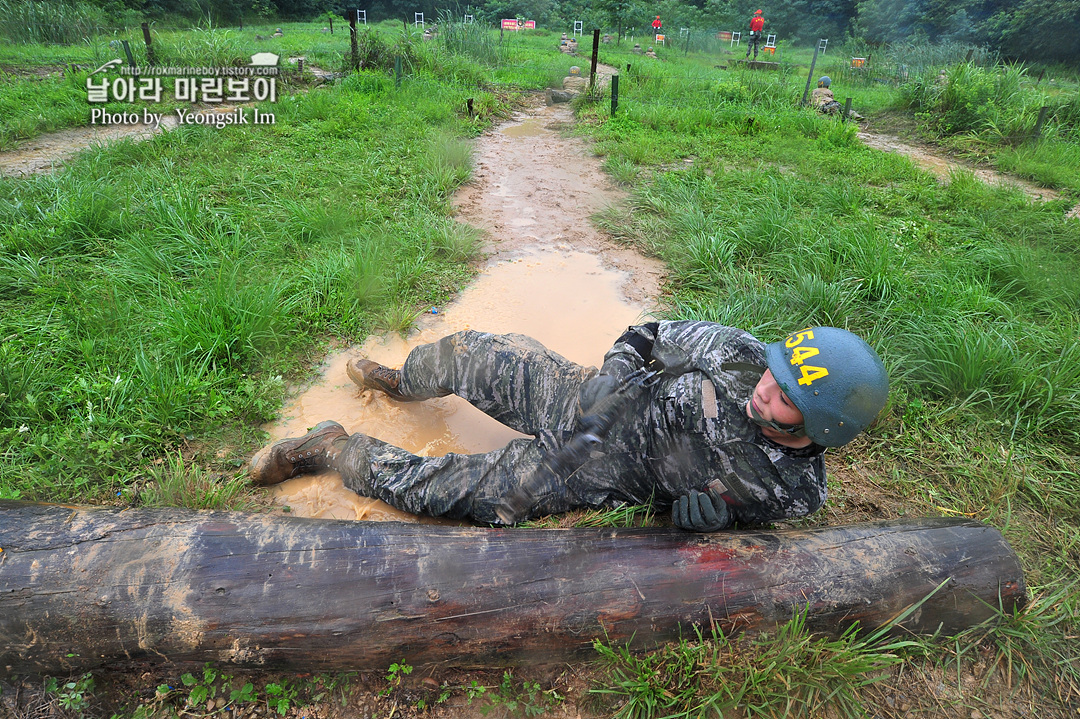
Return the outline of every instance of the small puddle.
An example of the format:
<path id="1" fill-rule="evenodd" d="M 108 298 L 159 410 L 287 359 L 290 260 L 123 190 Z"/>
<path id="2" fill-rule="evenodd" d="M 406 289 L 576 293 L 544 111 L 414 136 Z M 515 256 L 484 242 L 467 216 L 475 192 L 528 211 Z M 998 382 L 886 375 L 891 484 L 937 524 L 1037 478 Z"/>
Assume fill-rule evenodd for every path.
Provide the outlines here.
<path id="1" fill-rule="evenodd" d="M 530 118 L 520 124 L 503 127 L 500 132 L 508 137 L 515 138 L 523 138 L 543 136 L 546 131 L 542 124 L 543 120 L 539 118 Z"/>
<path id="2" fill-rule="evenodd" d="M 451 304 L 423 315 L 407 338 L 394 335 L 370 338 L 363 345 L 331 356 L 325 362 L 322 378 L 283 410 L 281 421 L 266 427 L 272 439 L 301 435 L 320 421 L 333 418 L 352 432 L 363 432 L 423 456 L 490 451 L 521 435 L 493 420 L 455 396 L 414 403 L 397 403 L 376 392 L 360 391 L 346 376 L 345 366 L 349 358 L 359 355 L 398 368 L 413 347 L 464 329 L 529 335 L 567 358 L 584 365 L 599 366 L 607 349 L 628 325 L 642 321 L 659 292 L 663 269 L 660 263 L 609 243 L 591 224 L 588 217 L 607 203 L 621 199 L 581 141 L 560 136 L 559 129 L 573 120 L 568 107 L 557 105 L 536 109 L 477 141 L 474 180 L 454 199 L 460 219 L 488 230 L 488 263 L 473 283 Z M 376 500 L 361 498 L 345 488 L 336 472 L 293 479 L 269 489 L 274 501 L 300 516 L 387 521 L 437 521 L 404 514 Z"/>

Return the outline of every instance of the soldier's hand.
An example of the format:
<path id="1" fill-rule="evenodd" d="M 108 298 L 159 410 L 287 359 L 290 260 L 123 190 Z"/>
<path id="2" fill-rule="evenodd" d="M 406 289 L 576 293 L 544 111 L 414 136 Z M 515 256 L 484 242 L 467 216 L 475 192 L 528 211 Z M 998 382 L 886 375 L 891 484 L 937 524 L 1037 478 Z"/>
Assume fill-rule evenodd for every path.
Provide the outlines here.
<path id="1" fill-rule="evenodd" d="M 729 526 L 732 521 L 726 502 L 717 494 L 710 492 L 700 492 L 692 489 L 689 494 L 681 496 L 674 504 L 672 510 L 672 520 L 675 526 L 687 531 L 706 532 L 718 531 Z"/>
<path id="2" fill-rule="evenodd" d="M 612 376 L 600 374 L 583 383 L 579 391 L 579 401 L 581 416 L 587 416 L 596 403 L 615 392 L 619 387 L 619 382 Z"/>

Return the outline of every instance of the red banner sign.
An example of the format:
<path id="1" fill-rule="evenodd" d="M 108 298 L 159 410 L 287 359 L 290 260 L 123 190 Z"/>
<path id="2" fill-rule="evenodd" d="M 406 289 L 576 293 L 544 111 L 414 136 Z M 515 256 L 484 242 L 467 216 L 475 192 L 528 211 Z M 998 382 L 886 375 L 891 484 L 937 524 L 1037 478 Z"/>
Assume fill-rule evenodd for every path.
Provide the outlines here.
<path id="1" fill-rule="evenodd" d="M 536 29 L 535 21 L 530 20 L 502 19 L 502 29 L 516 31 L 526 29 Z"/>

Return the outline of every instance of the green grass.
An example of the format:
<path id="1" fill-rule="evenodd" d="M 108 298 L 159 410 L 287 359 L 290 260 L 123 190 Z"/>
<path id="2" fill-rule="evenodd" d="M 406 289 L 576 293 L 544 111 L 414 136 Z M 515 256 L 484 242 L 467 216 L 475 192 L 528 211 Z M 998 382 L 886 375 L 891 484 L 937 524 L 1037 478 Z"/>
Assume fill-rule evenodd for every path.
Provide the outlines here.
<path id="1" fill-rule="evenodd" d="M 463 116 L 465 88 L 411 77 L 397 90 L 383 74 L 360 73 L 329 89 L 282 99 L 273 107 L 278 124 L 259 128 L 182 128 L 141 144 L 124 142 L 88 152 L 61 174 L 0 184 L 0 212 L 6 224 L 0 240 L 4 265 L 0 403 L 5 449 L 0 465 L 0 494 L 29 499 L 103 499 L 133 482 L 147 455 L 162 455 L 189 437 L 215 433 L 218 424 L 261 422 L 274 415 L 284 388 L 279 368 L 316 351 L 327 333 L 358 340 L 377 327 L 406 328 L 418 307 L 441 303 L 468 275 L 478 236 L 449 218 L 448 194 L 469 175 L 471 157 L 458 137 L 475 131 L 475 120 Z"/>
<path id="2" fill-rule="evenodd" d="M 1080 223 L 1063 221 L 1067 200 L 1041 204 L 958 171 L 945 186 L 903 157 L 862 147 L 853 126 L 799 107 L 810 60 L 805 48 L 784 48 L 779 73 L 719 69 L 732 55 L 660 48 L 660 61 L 635 55 L 625 46 L 602 46 L 601 61 L 621 68 L 620 107 L 613 119 L 606 98 L 577 100 L 582 126 L 611 175 L 632 189 L 627 207 L 597 218 L 614 239 L 661 258 L 669 266 L 665 316 L 707 319 L 747 328 L 766 341 L 815 322 L 849 327 L 880 349 L 894 381 L 889 407 L 868 434 L 831 458 L 902 504 L 906 515 L 969 515 L 999 526 L 1020 555 L 1035 598 L 1026 610 L 960 636 L 897 643 L 853 635 L 831 640 L 809 637 L 797 620 L 766 636 L 735 638 L 705 632 L 646 656 L 597 645 L 608 672 L 597 687 L 605 713 L 623 716 L 699 716 L 737 707 L 743 713 L 775 717 L 797 709 L 853 716 L 873 704 L 875 686 L 917 666 L 945 672 L 983 666 L 982 682 L 1005 676 L 1027 684 L 1052 709 L 1078 700 L 1076 567 L 1080 564 L 1080 287 L 1076 275 Z M 470 278 L 479 236 L 451 219 L 450 194 L 471 173 L 469 142 L 526 91 L 556 85 L 571 63 L 586 67 L 586 59 L 560 56 L 550 32 L 507 37 L 455 27 L 428 44 L 392 23 L 364 37 L 365 69 L 325 87 L 281 93 L 274 126 L 214 129 L 189 126 L 145 141 L 89 149 L 59 174 L 0 182 L 0 498 L 248 509 L 255 496 L 243 490 L 243 462 L 264 439 L 258 427 L 278 412 L 287 392 L 331 341 L 358 342 L 375 330 L 408 328 L 420 308 L 445 302 Z M 285 25 L 285 38 L 257 42 L 274 27 L 160 33 L 162 53 L 186 62 L 227 62 L 260 50 L 301 54 L 331 70 L 345 69 L 348 37 L 310 24 Z M 1049 138 L 1038 144 L 1013 145 L 977 124 L 965 130 L 1018 173 L 1074 191 L 1066 102 Z M 865 114 L 897 105 L 897 80 L 846 72 L 839 49 L 816 67 Z M 34 131 L 66 124 L 63 80 L 45 84 Z M 585 526 L 650 524 L 658 519 L 635 507 L 577 518 Z M 858 489 L 832 484 L 829 512 L 861 500 Z M 505 703 L 536 690 L 511 683 Z M 0 97 L 30 95 L 19 78 Z M 69 51 L 86 59 L 104 51 L 89 44 Z M 406 59 L 400 88 L 391 69 L 398 55 Z M 1017 94 L 1028 92 L 1031 79 L 1019 76 Z"/>
<path id="3" fill-rule="evenodd" d="M 1080 260 L 1080 223 L 1062 221 L 1069 201 L 1035 203 L 1018 191 L 985 185 L 969 172 L 956 172 L 946 186 L 902 157 L 863 147 L 854 136 L 854 127 L 797 106 L 804 82 L 795 71 L 763 74 L 703 69 L 675 56 L 662 63 L 636 60 L 620 84 L 620 108 L 613 119 L 606 103 L 581 103 L 582 115 L 607 168 L 633 189 L 626 210 L 610 210 L 597 219 L 615 238 L 662 258 L 670 268 L 666 317 L 705 319 L 748 328 L 764 340 L 779 338 L 793 327 L 828 323 L 851 328 L 881 350 L 892 379 L 891 404 L 868 436 L 840 454 L 915 513 L 976 516 L 1002 528 L 1021 556 L 1030 581 L 1057 598 L 1002 623 L 1007 640 L 985 628 L 967 640 L 1002 647 L 1001 666 L 1021 661 L 1033 686 L 1047 686 L 1064 706 L 1077 699 L 1077 654 L 1065 648 L 1077 625 L 1070 613 L 1078 600 L 1080 436 L 1080 287 L 1074 271 Z M 623 716 L 699 716 L 704 697 L 715 696 L 702 682 L 714 664 L 693 654 L 718 647 L 716 638 L 702 649 L 670 648 L 634 667 L 629 656 L 613 679 Z M 1045 142 L 1038 147 L 1047 181 L 1052 171 L 1070 188 L 1068 145 Z M 740 709 L 782 716 L 785 704 L 775 696 Z M 926 645 L 930 668 L 951 660 L 931 643 Z M 984 133 L 981 141 L 1011 157 L 999 134 Z M 857 706 L 832 693 L 839 714 L 858 714 Z M 785 672 L 777 682 L 810 691 Z M 695 669 L 692 683 L 678 673 L 682 663 Z M 877 108 L 896 103 L 875 91 Z M 781 646 L 798 646 L 797 638 L 787 637 Z M 738 665 L 753 661 L 757 646 Z"/>
<path id="4" fill-rule="evenodd" d="M 1017 65 L 982 67 L 967 63 L 957 63 L 947 68 L 942 76 L 933 67 L 910 79 L 902 88 L 904 102 L 914 110 L 922 131 L 961 153 L 996 165 L 1002 169 L 1048 186 L 1080 194 L 1080 180 L 1074 170 L 1080 157 L 1080 104 L 1074 92 L 1032 80 L 1028 67 Z M 1034 133 L 1042 113 L 1044 121 L 1037 138 Z"/>
<path id="5" fill-rule="evenodd" d="M 861 638 L 852 631 L 837 639 L 813 638 L 806 629 L 803 619 L 798 616 L 772 634 L 764 633 L 749 639 L 733 639 L 715 630 L 704 634 L 700 629 L 692 640 L 685 639 L 643 656 L 599 642 L 595 646 L 606 666 L 601 685 L 592 691 L 616 704 L 605 709 L 618 719 L 723 716 L 735 710 L 748 717 L 815 716 L 828 711 L 842 717 L 864 717 L 867 709 L 859 695 L 860 688 L 885 678 L 884 672 L 921 647 L 911 640 L 888 640 L 880 632 Z"/>

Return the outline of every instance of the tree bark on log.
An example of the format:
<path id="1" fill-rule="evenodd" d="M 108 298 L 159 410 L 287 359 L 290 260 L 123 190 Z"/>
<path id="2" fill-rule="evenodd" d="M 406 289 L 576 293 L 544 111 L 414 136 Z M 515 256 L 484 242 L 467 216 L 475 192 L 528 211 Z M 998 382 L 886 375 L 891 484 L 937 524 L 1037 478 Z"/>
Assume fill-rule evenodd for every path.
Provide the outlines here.
<path id="1" fill-rule="evenodd" d="M 45 674 L 162 662 L 214 662 L 298 670 L 385 669 L 392 662 L 473 667 L 562 661 L 592 657 L 593 639 L 647 649 L 714 623 L 725 632 L 767 629 L 803 611 L 811 631 L 836 636 L 856 622 L 865 629 L 880 627 L 933 593 L 902 625 L 905 631 L 954 633 L 1026 602 L 1026 591 L 1019 561 L 998 530 L 973 521 L 945 519 L 908 520 L 805 530 L 688 533 L 675 529 L 496 529 L 308 519 L 288 516 L 164 509 L 88 508 L 0 501 L 0 673 Z"/>

